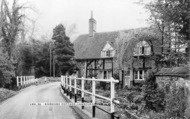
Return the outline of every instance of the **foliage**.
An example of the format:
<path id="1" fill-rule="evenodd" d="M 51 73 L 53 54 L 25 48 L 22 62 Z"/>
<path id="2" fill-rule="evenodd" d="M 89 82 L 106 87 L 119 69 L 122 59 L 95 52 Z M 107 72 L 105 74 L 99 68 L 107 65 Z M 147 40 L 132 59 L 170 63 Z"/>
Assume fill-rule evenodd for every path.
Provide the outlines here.
<path id="1" fill-rule="evenodd" d="M 151 15 L 151 19 L 150 19 L 159 29 L 162 33 L 163 47 L 168 47 L 169 55 L 166 55 L 166 57 L 170 65 L 168 66 L 173 65 L 184 64 L 184 62 L 179 62 L 182 61 L 187 60 L 187 57 L 184 57 L 183 53 L 181 53 L 180 49 L 187 45 L 187 47 L 190 47 L 189 42 L 188 42 L 190 38 L 190 12 L 190 1 L 188 0 L 155 0 L 146 4 L 146 8 L 150 11 Z M 189 52 L 190 48 L 187 48 L 187 51 Z M 177 58 L 176 56 L 177 54 Z"/>
<path id="2" fill-rule="evenodd" d="M 189 0 L 156 0 L 156 1 L 149 3 L 147 6 L 148 9 L 151 10 L 152 15 L 155 15 L 153 16 L 158 18 L 157 19 L 163 20 L 165 22 L 170 23 L 174 23 L 176 28 L 177 28 L 178 33 L 184 36 L 186 40 L 190 40 L 187 38 L 189 37 L 188 35 L 189 17 L 189 12 L 190 4 Z"/>
<path id="3" fill-rule="evenodd" d="M 147 77 L 143 87 L 144 98 L 145 104 L 145 108 L 149 110 L 159 111 L 163 111 L 164 109 L 165 103 L 164 99 L 165 101 L 165 95 L 163 90 L 159 89 L 156 83 L 156 77 L 155 77 L 153 72 L 151 71 L 150 71 Z"/>
<path id="4" fill-rule="evenodd" d="M 27 42 L 23 42 L 17 45 L 19 52 L 18 57 L 17 75 L 34 75 L 34 72 L 36 77 L 49 76 L 50 72 L 50 54 L 49 50 L 50 42 L 39 41 L 34 39 L 30 40 L 32 41 Z M 33 71 L 35 68 L 35 72 Z"/>
<path id="5" fill-rule="evenodd" d="M 54 51 L 56 59 L 56 63 L 57 63 L 62 74 L 64 74 L 68 71 L 72 72 L 73 71 L 75 67 L 74 54 L 74 50 L 73 45 L 70 41 L 69 37 L 66 36 L 65 31 L 65 27 L 61 24 L 57 25 L 53 30 L 53 35 L 52 39 L 56 42 L 54 42 L 55 47 L 54 45 Z"/>
<path id="6" fill-rule="evenodd" d="M 35 68 L 35 75 L 36 77 L 49 76 L 50 74 L 50 51 L 49 47 L 50 49 L 49 45 L 50 47 L 50 42 L 44 42 L 46 43 L 42 42 L 38 42 L 37 44 L 33 44 L 35 45 L 39 47 L 40 47 L 38 51 L 36 52 L 34 57 L 36 58 L 34 60 L 35 64 L 34 62 Z"/>
<path id="7" fill-rule="evenodd" d="M 24 30 L 24 22 L 25 14 L 22 14 L 22 10 L 26 7 L 19 4 L 18 5 L 18 0 L 13 0 L 13 2 L 11 6 L 11 8 L 7 0 L 2 0 L 1 3 L 1 18 L 0 22 L 1 32 L 2 41 L 4 48 L 3 46 L 4 51 L 8 56 L 8 60 L 10 60 L 13 56 L 13 51 L 15 47 L 15 43 L 17 38 L 18 38 L 19 33 L 23 32 Z"/>
<path id="8" fill-rule="evenodd" d="M 128 33 L 123 36 L 124 37 L 120 39 L 116 39 L 116 50 L 117 48 L 116 55 L 116 62 L 113 64 L 118 66 L 115 67 L 121 69 L 125 66 L 128 67 L 130 67 L 134 60 L 133 55 L 134 48 L 137 42 L 141 41 L 143 40 L 148 42 L 152 48 L 151 49 L 153 50 L 152 59 L 154 55 L 160 52 L 160 34 L 158 30 L 154 28 L 143 28 L 141 29 L 137 29 L 129 31 Z"/>
<path id="9" fill-rule="evenodd" d="M 0 88 L 0 103 L 8 98 L 9 98 L 15 95 L 16 94 L 18 93 L 10 90 L 8 90 L 4 88 Z"/>
<path id="10" fill-rule="evenodd" d="M 30 73 L 33 63 L 33 58 L 32 47 L 30 43 L 24 42 L 22 43 L 21 43 L 17 45 L 17 50 L 20 52 L 16 55 L 18 56 L 17 71 L 17 75 L 30 75 Z"/>
<path id="11" fill-rule="evenodd" d="M 183 118 L 185 115 L 185 111 L 187 107 L 187 95 L 185 93 L 185 87 L 178 87 L 174 84 L 171 86 L 172 88 L 168 94 L 166 94 L 166 101 L 165 114 L 167 118 Z"/>
<path id="12" fill-rule="evenodd" d="M 21 11 L 27 7 L 24 5 L 22 5 L 18 3 L 18 0 L 14 0 L 11 2 L 7 0 L 2 0 L 0 4 L 0 16 L 1 14 L 0 23 L 0 32 L 1 46 L 1 50 L 0 52 L 2 53 L 0 59 L 1 66 L 0 67 L 0 74 L 1 72 L 0 81 L 0 85 L 4 87 L 6 84 L 10 84 L 14 76 L 15 78 L 15 66 L 17 65 L 17 61 L 15 60 L 18 60 L 17 55 L 16 42 L 18 39 L 20 35 L 20 33 L 23 33 L 24 31 L 25 14 Z M 8 3 L 10 2 L 11 4 Z"/>
<path id="13" fill-rule="evenodd" d="M 6 84 L 10 84 L 11 83 L 11 79 L 15 76 L 15 72 L 14 71 L 15 67 L 13 65 L 13 61 L 12 60 L 8 60 L 8 57 L 6 55 L 2 54 L 0 56 L 0 87 L 4 87 Z"/>

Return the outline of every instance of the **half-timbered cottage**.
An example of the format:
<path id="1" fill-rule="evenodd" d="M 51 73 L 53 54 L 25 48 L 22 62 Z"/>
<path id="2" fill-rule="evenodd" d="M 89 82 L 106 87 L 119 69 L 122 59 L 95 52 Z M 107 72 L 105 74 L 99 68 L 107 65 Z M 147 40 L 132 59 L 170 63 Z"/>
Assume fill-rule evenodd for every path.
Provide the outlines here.
<path id="1" fill-rule="evenodd" d="M 148 28 L 141 28 L 126 30 L 117 31 L 109 32 L 99 32 L 101 33 L 96 32 L 96 21 L 92 15 L 89 21 L 89 33 L 81 35 L 74 41 L 75 56 L 80 66 L 79 77 L 93 77 L 106 79 L 112 77 L 113 77 L 114 73 L 118 72 L 120 78 L 120 84 L 123 86 L 138 83 L 144 80 L 145 73 L 154 66 L 156 66 L 156 64 L 151 57 L 156 55 L 156 56 L 161 54 L 161 49 L 159 41 L 152 30 Z"/>

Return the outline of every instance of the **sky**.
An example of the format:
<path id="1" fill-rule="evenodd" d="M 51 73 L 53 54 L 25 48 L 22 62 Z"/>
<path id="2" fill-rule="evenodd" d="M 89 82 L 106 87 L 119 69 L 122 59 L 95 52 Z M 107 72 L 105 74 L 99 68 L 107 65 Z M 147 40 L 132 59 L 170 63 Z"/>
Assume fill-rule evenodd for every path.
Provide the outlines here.
<path id="1" fill-rule="evenodd" d="M 40 37 L 43 35 L 49 37 L 53 36 L 52 35 L 53 28 L 57 25 L 61 23 L 66 26 L 66 30 L 70 25 L 75 24 L 76 26 L 76 32 L 71 39 L 72 41 L 79 35 L 88 33 L 88 30 L 89 26 L 88 21 L 91 15 L 91 11 L 93 11 L 93 14 L 94 18 L 97 22 L 97 27 L 96 32 L 102 32 L 122 30 L 126 29 L 144 27 L 148 26 L 147 18 L 148 19 L 149 18 L 149 14 L 143 7 L 138 4 L 134 3 L 139 0 L 21 0 L 28 3 L 33 8 L 35 12 L 31 13 L 33 12 L 28 13 L 28 16 L 36 21 L 35 26 L 35 37 Z"/>

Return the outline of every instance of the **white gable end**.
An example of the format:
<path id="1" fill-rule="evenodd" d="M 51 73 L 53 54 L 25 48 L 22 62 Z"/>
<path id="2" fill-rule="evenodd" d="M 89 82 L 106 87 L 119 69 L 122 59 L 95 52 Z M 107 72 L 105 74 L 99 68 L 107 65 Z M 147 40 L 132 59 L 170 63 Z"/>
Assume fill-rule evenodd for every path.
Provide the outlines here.
<path id="1" fill-rule="evenodd" d="M 114 50 L 114 48 L 107 42 L 103 49 L 101 50 L 103 51 Z"/>
<path id="2" fill-rule="evenodd" d="M 101 57 L 114 57 L 115 53 L 115 49 L 111 46 L 109 42 L 107 42 L 105 46 L 103 48 L 101 52 Z"/>

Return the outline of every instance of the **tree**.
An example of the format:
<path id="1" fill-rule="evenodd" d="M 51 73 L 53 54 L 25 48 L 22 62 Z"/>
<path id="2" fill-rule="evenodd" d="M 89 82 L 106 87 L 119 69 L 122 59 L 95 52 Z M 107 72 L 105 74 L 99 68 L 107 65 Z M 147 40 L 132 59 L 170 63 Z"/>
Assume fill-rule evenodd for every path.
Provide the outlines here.
<path id="1" fill-rule="evenodd" d="M 13 2 L 10 9 L 8 2 L 9 1 L 3 0 L 2 0 L 1 5 L 1 19 L 0 23 L 1 29 L 1 34 L 2 41 L 4 48 L 4 54 L 5 52 L 8 56 L 8 60 L 10 60 L 12 58 L 13 54 L 12 55 L 13 50 L 15 47 L 15 43 L 18 36 L 20 32 L 22 32 L 24 29 L 24 22 L 25 14 L 22 14 L 22 10 L 26 8 L 25 7 L 19 4 L 18 5 L 18 0 L 13 0 Z"/>
<path id="2" fill-rule="evenodd" d="M 22 14 L 21 10 L 25 9 L 25 7 L 19 4 L 17 0 L 13 0 L 13 3 L 9 5 L 7 0 L 1 0 L 0 7 L 0 16 L 1 14 L 0 21 L 0 30 L 1 48 L 0 67 L 0 74 L 1 72 L 0 81 L 1 79 L 0 84 L 1 86 L 5 86 L 5 84 L 10 84 L 13 77 L 15 77 L 15 67 L 16 61 L 14 55 L 15 44 L 16 40 L 18 37 L 20 32 L 23 31 L 24 22 L 25 14 Z"/>
<path id="3" fill-rule="evenodd" d="M 163 45 L 166 44 L 170 49 L 169 53 L 171 54 L 171 52 L 172 46 L 176 45 L 181 46 L 181 44 L 185 44 L 188 46 L 187 51 L 187 61 L 190 61 L 189 55 L 190 47 L 190 5 L 190 1 L 188 0 L 155 0 L 146 4 L 146 8 L 151 12 L 151 17 L 154 22 L 159 28 L 163 34 L 163 39 L 165 39 L 167 43 L 164 43 L 163 41 Z M 174 42 L 174 44 L 171 43 Z"/>
<path id="4" fill-rule="evenodd" d="M 13 63 L 10 59 L 9 61 L 8 58 L 6 55 L 2 54 L 0 54 L 0 87 L 5 87 L 6 84 L 10 84 L 11 82 L 11 78 L 15 76 L 15 71 L 14 73 L 15 66 L 14 68 Z"/>
<path id="5" fill-rule="evenodd" d="M 54 42 L 54 47 L 53 51 L 55 55 L 56 62 L 59 67 L 59 69 L 60 73 L 64 74 L 68 71 L 73 71 L 75 66 L 74 57 L 74 50 L 73 45 L 70 41 L 69 37 L 66 36 L 65 31 L 65 27 L 61 24 L 57 25 L 53 30 L 53 35 L 52 39 L 56 42 Z"/>
<path id="6" fill-rule="evenodd" d="M 31 71 L 32 64 L 32 60 L 33 54 L 32 55 L 31 45 L 29 43 L 25 42 L 22 43 L 17 46 L 19 51 L 18 58 L 19 56 L 18 63 L 17 75 L 30 75 Z"/>
<path id="7" fill-rule="evenodd" d="M 50 72 L 50 62 L 49 64 L 50 60 L 50 58 L 49 54 L 50 56 L 49 48 L 50 42 L 44 43 L 42 41 L 40 48 L 41 46 L 40 51 L 39 49 L 36 55 L 35 62 L 35 75 L 36 77 L 49 76 Z"/>

